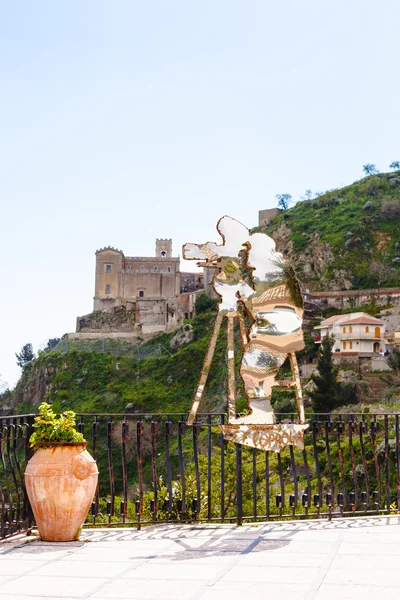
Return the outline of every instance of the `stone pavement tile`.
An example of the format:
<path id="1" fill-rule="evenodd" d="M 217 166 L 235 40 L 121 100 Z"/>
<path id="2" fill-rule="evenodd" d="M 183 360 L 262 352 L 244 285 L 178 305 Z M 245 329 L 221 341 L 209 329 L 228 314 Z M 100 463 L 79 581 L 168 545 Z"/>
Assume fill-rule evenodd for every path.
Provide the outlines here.
<path id="1" fill-rule="evenodd" d="M 139 557 L 132 555 L 132 551 L 127 552 L 109 551 L 106 553 L 82 553 L 78 552 L 70 554 L 62 558 L 62 562 L 96 562 L 100 561 L 109 563 L 114 562 L 125 562 L 136 563 L 149 558 L 149 553 L 145 552 Z"/>
<path id="2" fill-rule="evenodd" d="M 99 557 L 104 557 L 104 560 L 113 560 L 113 558 L 118 556 L 118 560 L 129 560 L 138 557 L 142 558 L 160 554 L 163 552 L 158 547 L 155 541 L 151 547 L 148 546 L 144 548 L 139 546 L 127 548 L 123 547 L 115 548 L 99 547 L 100 544 L 95 546 L 89 545 L 73 554 L 76 556 L 85 557 L 91 555 L 96 556 L 98 561 L 103 559 Z M 168 551 L 168 554 L 173 552 Z"/>
<path id="3" fill-rule="evenodd" d="M 207 588 L 204 594 L 199 596 L 199 600 L 243 600 L 247 598 L 251 598 L 251 600 L 266 600 L 266 598 L 278 598 L 282 600 L 304 600 L 309 589 L 308 585 L 291 584 L 283 583 L 257 583 L 247 582 L 237 583 L 234 585 L 220 581 L 212 587 Z M 339 597 L 334 600 L 338 600 Z"/>
<path id="4" fill-rule="evenodd" d="M 344 554 L 351 555 L 355 554 L 380 555 L 393 555 L 400 556 L 400 544 L 386 543 L 356 543 L 343 541 L 338 551 L 338 554 Z"/>
<path id="5" fill-rule="evenodd" d="M 255 550 L 247 554 L 240 556 L 239 563 L 240 566 L 277 566 L 286 567 L 290 566 L 295 567 L 320 567 L 326 559 L 325 555 L 313 553 L 312 554 L 304 553 L 287 552 L 265 551 L 258 552 Z"/>
<path id="6" fill-rule="evenodd" d="M 190 600 L 196 592 L 203 586 L 198 582 L 193 583 L 169 580 L 151 580 L 147 581 L 130 579 L 118 579 L 108 585 L 103 587 L 89 598 L 98 599 L 99 598 L 116 600 L 120 599 L 139 600 Z"/>
<path id="7" fill-rule="evenodd" d="M 399 569 L 399 556 L 397 555 L 372 554 L 373 550 L 373 546 L 371 549 L 371 554 L 337 554 L 333 560 L 332 564 L 332 568 L 353 569 L 375 569 L 380 570 L 395 569 Z"/>
<path id="8" fill-rule="evenodd" d="M 107 581 L 106 579 L 59 577 L 39 577 L 31 575 L 27 575 L 2 584 L 0 583 L 0 597 L 7 596 L 20 595 L 29 598 L 41 597 L 78 598 L 83 595 L 93 592 L 101 585 Z"/>
<path id="9" fill-rule="evenodd" d="M 122 574 L 125 571 L 133 566 L 131 562 L 119 562 L 91 561 L 87 562 L 86 560 L 79 562 L 59 560 L 42 566 L 35 571 L 33 575 L 40 577 L 54 576 L 63 577 L 112 578 Z"/>
<path id="10" fill-rule="evenodd" d="M 363 543 L 367 544 L 376 543 L 387 543 L 400 544 L 399 536 L 393 535 L 389 536 L 384 534 L 377 533 L 376 531 L 370 531 L 347 531 L 343 533 L 343 538 L 346 542 L 353 543 Z"/>
<path id="11" fill-rule="evenodd" d="M 14 550 L 6 554 L 0 555 L 0 561 L 4 560 L 39 561 L 44 561 L 55 560 L 64 557 L 68 556 L 69 552 L 65 550 L 44 550 L 35 544 L 30 544 L 29 550 L 25 547 Z"/>
<path id="12" fill-rule="evenodd" d="M 273 550 L 273 552 L 278 553 L 288 553 L 286 552 L 313 554 L 329 554 L 333 546 L 333 542 L 307 542 L 305 541 L 303 542 L 295 540 L 293 541 L 289 540 L 287 544 L 279 547 Z M 269 546 L 261 542 L 257 549 L 264 549 L 268 550 Z"/>
<path id="13" fill-rule="evenodd" d="M 53 596 L 48 596 L 38 595 L 40 596 L 24 595 L 24 596 L 13 594 L 7 595 L 0 595 L 1 600 L 29 600 L 29 598 L 36 600 L 76 600 L 76 598 L 70 597 L 60 597 L 59 595 Z M 53 590 L 54 594 L 58 594 L 60 591 Z"/>
<path id="14" fill-rule="evenodd" d="M 189 586 L 192 581 L 207 581 L 212 579 L 226 567 L 226 565 L 214 564 L 216 565 L 197 565 L 193 563 L 189 565 L 183 565 L 182 562 L 166 564 L 155 563 L 150 561 L 141 566 L 125 573 L 120 577 L 125 578 L 130 578 L 153 581 L 162 579 L 166 580 L 187 581 Z"/>
<path id="15" fill-rule="evenodd" d="M 160 550 L 175 546 L 176 541 L 168 539 L 158 539 L 156 540 L 144 540 L 103 542 L 99 541 L 92 542 L 88 541 L 80 546 L 80 552 L 91 548 L 93 552 L 98 548 L 111 550 L 116 549 L 125 550 L 129 550 L 137 548 L 154 550 L 155 545 Z"/>
<path id="16" fill-rule="evenodd" d="M 40 561 L 19 559 L 15 559 L 11 556 L 7 554 L 8 558 L 6 559 L 3 557 L 0 558 L 0 576 L 21 575 L 25 573 L 39 568 L 45 565 L 47 563 L 44 561 Z"/>
<path id="17" fill-rule="evenodd" d="M 229 553 L 217 554 L 205 552 L 201 554 L 194 552 L 186 552 L 184 555 L 176 557 L 172 555 L 171 557 L 161 555 L 151 559 L 151 564 L 165 564 L 169 565 L 180 564 L 184 568 L 188 565 L 220 565 L 221 569 L 233 561 L 238 557 L 238 555 Z"/>
<path id="18" fill-rule="evenodd" d="M 285 582 L 289 584 L 311 584 L 317 576 L 319 572 L 319 567 L 271 567 L 265 568 L 265 566 L 241 566 L 239 563 L 223 576 L 220 582 L 248 582 L 249 585 L 253 582 L 269 582 L 274 583 Z"/>
<path id="19" fill-rule="evenodd" d="M 400 589 L 400 569 L 379 570 L 371 569 L 367 568 L 347 569 L 331 567 L 325 576 L 324 583 L 338 584 L 343 585 L 354 585 L 391 586 L 398 586 Z"/>
<path id="20" fill-rule="evenodd" d="M 319 589 L 315 597 L 315 600 L 398 600 L 399 596 L 399 588 L 397 587 L 384 586 L 352 585 L 343 585 L 327 584 L 323 583 Z"/>
<path id="21" fill-rule="evenodd" d="M 297 542 L 322 542 L 333 543 L 337 539 L 339 532 L 336 530 L 324 531 L 318 530 L 314 531 L 310 530 L 308 531 L 304 531 L 294 532 L 290 535 L 290 539 Z"/>

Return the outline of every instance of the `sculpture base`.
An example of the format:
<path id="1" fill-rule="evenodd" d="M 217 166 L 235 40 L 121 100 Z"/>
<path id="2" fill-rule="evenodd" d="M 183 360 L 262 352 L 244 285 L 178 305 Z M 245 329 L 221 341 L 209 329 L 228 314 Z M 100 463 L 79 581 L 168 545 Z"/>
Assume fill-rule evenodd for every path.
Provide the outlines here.
<path id="1" fill-rule="evenodd" d="M 297 424 L 287 423 L 289 424 L 254 425 L 256 424 L 236 425 L 221 425 L 219 426 L 223 433 L 225 439 L 242 445 L 267 451 L 279 452 L 288 445 L 294 445 L 301 449 L 304 449 L 304 431 L 308 428 L 308 424 Z"/>

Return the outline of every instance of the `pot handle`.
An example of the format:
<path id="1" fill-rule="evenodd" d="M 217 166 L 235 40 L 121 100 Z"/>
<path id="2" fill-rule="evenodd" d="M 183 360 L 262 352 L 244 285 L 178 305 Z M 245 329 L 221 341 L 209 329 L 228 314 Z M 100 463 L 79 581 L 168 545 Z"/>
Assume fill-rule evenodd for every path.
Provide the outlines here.
<path id="1" fill-rule="evenodd" d="M 73 459 L 73 463 L 72 467 L 74 475 L 80 480 L 84 480 L 91 474 L 91 470 L 92 464 L 86 457 L 82 456 L 77 456 Z"/>

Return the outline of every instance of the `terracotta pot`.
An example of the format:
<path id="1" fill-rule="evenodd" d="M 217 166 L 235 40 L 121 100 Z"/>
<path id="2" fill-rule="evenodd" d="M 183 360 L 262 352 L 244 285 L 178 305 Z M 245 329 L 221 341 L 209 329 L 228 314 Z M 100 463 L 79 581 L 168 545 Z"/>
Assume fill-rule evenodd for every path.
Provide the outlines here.
<path id="1" fill-rule="evenodd" d="M 78 539 L 96 491 L 98 476 L 98 470 L 95 461 L 86 450 L 86 443 L 51 443 L 41 445 L 29 461 L 25 473 L 25 480 L 26 488 L 41 538 L 47 541 L 70 541 Z"/>

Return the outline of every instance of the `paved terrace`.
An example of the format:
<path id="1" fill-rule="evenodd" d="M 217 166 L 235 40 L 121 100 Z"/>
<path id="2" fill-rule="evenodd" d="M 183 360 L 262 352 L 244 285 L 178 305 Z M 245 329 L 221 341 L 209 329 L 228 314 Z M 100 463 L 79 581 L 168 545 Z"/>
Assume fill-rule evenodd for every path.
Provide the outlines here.
<path id="1" fill-rule="evenodd" d="M 91 599 L 234 600 L 261 599 L 277 597 L 283 600 L 319 600 L 398 599 L 400 594 L 400 518 L 395 516 L 327 521 L 287 522 L 238 527 L 229 525 L 205 526 L 162 525 L 149 527 L 139 532 L 131 529 L 107 530 L 84 530 L 81 542 L 66 543 L 26 542 L 24 535 L 0 544 L 0 599 L 24 600 L 28 598 L 65 599 Z"/>

